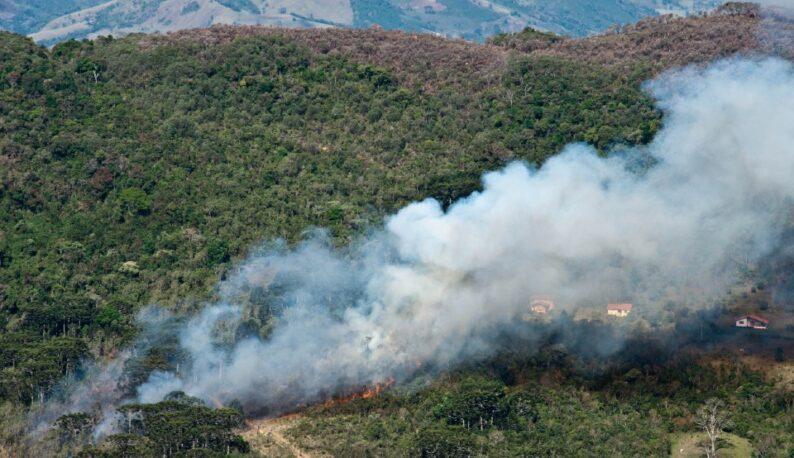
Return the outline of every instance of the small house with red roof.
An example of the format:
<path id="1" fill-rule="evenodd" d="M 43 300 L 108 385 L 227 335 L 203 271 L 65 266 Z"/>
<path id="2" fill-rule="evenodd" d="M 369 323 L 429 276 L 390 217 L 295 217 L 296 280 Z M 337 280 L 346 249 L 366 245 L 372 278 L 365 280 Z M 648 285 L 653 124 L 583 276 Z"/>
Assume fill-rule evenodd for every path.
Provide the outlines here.
<path id="1" fill-rule="evenodd" d="M 735 327 L 749 328 L 761 330 L 766 330 L 769 324 L 768 320 L 756 315 L 748 314 L 737 318 L 735 322 Z"/>

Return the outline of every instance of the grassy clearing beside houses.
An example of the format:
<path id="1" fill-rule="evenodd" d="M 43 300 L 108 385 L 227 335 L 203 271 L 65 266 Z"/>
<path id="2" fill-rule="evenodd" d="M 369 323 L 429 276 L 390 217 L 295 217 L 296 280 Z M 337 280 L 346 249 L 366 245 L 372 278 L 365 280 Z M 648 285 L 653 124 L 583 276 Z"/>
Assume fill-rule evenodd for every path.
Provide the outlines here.
<path id="1" fill-rule="evenodd" d="M 703 433 L 683 433 L 675 435 L 672 441 L 671 454 L 673 458 L 690 458 L 700 457 L 704 455 L 703 443 L 708 440 L 707 436 Z M 722 447 L 717 452 L 719 457 L 730 458 L 742 458 L 752 456 L 753 448 L 752 444 L 746 439 L 736 435 L 730 434 L 725 434 L 723 438 L 724 440 Z"/>

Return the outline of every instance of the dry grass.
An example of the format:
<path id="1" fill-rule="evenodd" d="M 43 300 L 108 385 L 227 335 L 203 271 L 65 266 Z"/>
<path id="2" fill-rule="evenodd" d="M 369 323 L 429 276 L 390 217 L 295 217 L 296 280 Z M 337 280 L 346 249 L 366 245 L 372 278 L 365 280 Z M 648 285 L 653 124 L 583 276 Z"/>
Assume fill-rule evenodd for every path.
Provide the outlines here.
<path id="1" fill-rule="evenodd" d="M 281 458 L 282 457 L 309 458 L 317 455 L 311 454 L 302 449 L 289 438 L 285 432 L 293 427 L 299 422 L 301 417 L 298 415 L 288 415 L 283 417 L 253 420 L 248 420 L 246 429 L 242 433 L 243 438 L 249 442 L 253 451 L 261 456 Z"/>
<path id="2" fill-rule="evenodd" d="M 703 433 L 685 433 L 677 435 L 673 438 L 671 449 L 671 456 L 674 458 L 698 458 L 704 455 L 703 449 L 701 442 L 707 439 Z M 752 456 L 753 447 L 747 439 L 731 434 L 724 434 L 725 446 L 717 451 L 717 456 L 721 458 L 746 458 Z"/>
<path id="3" fill-rule="evenodd" d="M 776 362 L 767 358 L 756 356 L 745 356 L 739 360 L 752 370 L 762 373 L 768 381 L 773 382 L 777 388 L 784 390 L 789 391 L 794 393 L 794 361 L 790 360 L 780 362 Z"/>

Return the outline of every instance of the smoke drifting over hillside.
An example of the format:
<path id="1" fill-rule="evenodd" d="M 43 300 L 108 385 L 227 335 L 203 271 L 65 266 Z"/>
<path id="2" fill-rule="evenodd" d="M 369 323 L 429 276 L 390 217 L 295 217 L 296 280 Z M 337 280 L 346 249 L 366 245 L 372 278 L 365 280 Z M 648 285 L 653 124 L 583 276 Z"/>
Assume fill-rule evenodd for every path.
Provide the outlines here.
<path id="1" fill-rule="evenodd" d="M 433 199 L 411 204 L 386 220 L 385 227 L 345 250 L 335 250 L 319 235 L 291 250 L 279 245 L 258 251 L 219 287 L 220 297 L 179 330 L 179 343 L 190 359 L 177 373 L 156 372 L 137 390 L 137 401 L 153 402 L 177 389 L 209 401 L 241 400 L 248 408 L 271 411 L 321 399 L 339 390 L 408 377 L 419 367 L 447 367 L 465 359 L 489 355 L 495 334 L 515 325 L 534 294 L 553 295 L 559 304 L 604 304 L 606 300 L 632 300 L 640 309 L 672 291 L 685 291 L 693 305 L 723 291 L 741 266 L 767 254 L 779 237 L 779 220 L 791 207 L 794 189 L 794 67 L 785 61 L 770 59 L 759 61 L 727 60 L 703 69 L 691 68 L 665 75 L 646 85 L 665 112 L 665 126 L 650 145 L 602 158 L 588 145 L 572 144 L 537 170 L 519 162 L 483 176 L 483 190 L 444 209 Z M 245 323 L 275 314 L 277 323 L 266 340 L 245 331 Z"/>

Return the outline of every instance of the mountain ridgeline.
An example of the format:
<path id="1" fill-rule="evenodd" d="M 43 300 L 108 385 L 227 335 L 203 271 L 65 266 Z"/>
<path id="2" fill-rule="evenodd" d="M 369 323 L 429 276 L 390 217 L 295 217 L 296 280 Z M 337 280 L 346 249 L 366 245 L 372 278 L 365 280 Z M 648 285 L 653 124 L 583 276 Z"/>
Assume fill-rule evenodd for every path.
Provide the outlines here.
<path id="1" fill-rule="evenodd" d="M 116 36 L 134 32 L 171 32 L 188 28 L 208 27 L 215 24 L 249 24 L 303 28 L 347 27 L 364 28 L 376 25 L 385 29 L 432 33 L 481 41 L 496 33 L 518 31 L 528 26 L 574 36 L 581 36 L 603 31 L 616 24 L 627 24 L 648 16 L 663 14 L 690 15 L 713 9 L 723 2 L 716 0 L 630 0 L 626 1 L 600 0 L 596 2 L 579 0 L 518 2 L 514 1 L 431 0 L 425 1 L 390 0 L 347 0 L 331 2 L 314 0 L 121 0 L 75 0 L 63 1 L 41 0 L 6 0 L 0 3 L 0 28 L 30 34 L 38 42 L 51 44 L 71 38 L 90 38 L 111 34 Z"/>
<path id="2" fill-rule="evenodd" d="M 480 188 L 480 175 L 517 159 L 538 167 L 572 141 L 592 143 L 604 156 L 624 145 L 646 145 L 660 128 L 664 119 L 641 84 L 667 69 L 735 55 L 794 57 L 792 21 L 746 4 L 730 4 L 706 16 L 650 19 L 598 36 L 576 40 L 534 30 L 498 35 L 484 44 L 378 29 L 283 29 L 254 26 L 222 26 L 171 33 L 61 42 L 49 50 L 20 35 L 0 31 L 0 400 L 0 438 L 9 448 L 21 442 L 28 424 L 20 406 L 35 409 L 58 392 L 61 379 L 81 376 L 85 361 L 110 361 L 139 334 L 135 314 L 151 303 L 184 315 L 217 295 L 215 284 L 262 241 L 281 239 L 288 245 L 304 238 L 310 228 L 325 228 L 334 244 L 345 245 L 409 202 L 434 196 L 444 206 Z M 532 432 L 538 454 L 565 453 L 552 444 L 553 429 L 575 435 L 580 443 L 607 437 L 623 445 L 645 443 L 632 454 L 666 454 L 670 433 L 692 424 L 686 409 L 727 382 L 722 369 L 704 369 L 682 400 L 632 431 L 605 425 L 641 421 L 654 386 L 637 371 L 632 380 L 643 380 L 625 403 L 609 373 L 587 381 L 587 388 L 608 393 L 601 404 L 573 386 L 557 392 L 544 385 L 524 391 L 507 388 L 521 384 L 514 374 L 528 375 L 500 358 L 419 394 L 337 407 L 332 414 L 358 415 L 367 453 L 349 444 L 317 445 L 340 455 L 385 452 L 387 444 L 398 444 L 402 452 L 427 456 L 469 455 L 514 441 L 529 418 L 549 420 L 550 430 Z M 125 407 L 139 421 L 102 451 L 119 454 L 174 453 L 192 448 L 246 453 L 249 445 L 230 431 L 243 425 L 241 414 L 233 408 L 215 410 L 177 393 L 163 403 Z M 792 442 L 782 439 L 791 402 L 752 374 L 742 372 L 749 391 L 768 394 L 754 412 L 740 411 L 739 433 L 761 445 L 791 452 Z M 122 372 L 132 388 L 156 370 L 171 370 L 180 363 L 172 342 L 163 342 L 130 360 Z M 94 418 L 77 414 L 59 420 L 53 453 L 69 453 L 89 444 Z M 529 360 L 561 377 L 569 360 L 551 350 Z M 682 378 L 669 368 L 653 373 L 666 397 L 673 395 Z M 246 330 L 266 337 L 278 316 L 252 317 Z M 576 428 L 572 417 L 592 414 L 599 425 L 591 435 Z M 323 412 L 317 421 L 301 425 L 306 436 L 330 429 Z M 569 419 L 557 418 L 549 405 L 577 412 Z M 377 410 L 387 413 L 376 422 L 362 413 Z M 193 419 L 192 428 L 175 427 L 181 417 Z M 753 430 L 753 423 L 766 415 L 774 419 Z M 474 404 L 490 406 L 482 412 L 470 413 Z"/>

